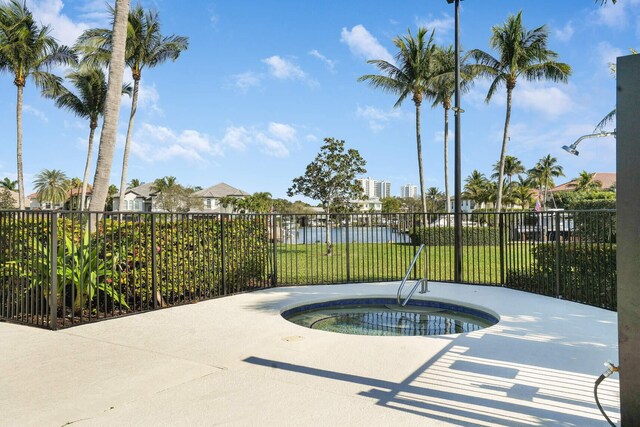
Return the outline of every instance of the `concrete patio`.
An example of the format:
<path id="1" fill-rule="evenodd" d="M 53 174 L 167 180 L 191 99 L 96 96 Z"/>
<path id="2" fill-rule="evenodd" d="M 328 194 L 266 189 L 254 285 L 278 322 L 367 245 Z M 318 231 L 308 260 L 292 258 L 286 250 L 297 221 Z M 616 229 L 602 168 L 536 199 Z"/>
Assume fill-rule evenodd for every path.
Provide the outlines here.
<path id="1" fill-rule="evenodd" d="M 384 296 L 395 295 L 398 283 L 277 288 L 86 325 L 55 332 L 0 322 L 0 426 L 127 425 L 442 425 L 520 426 L 524 425 L 599 426 L 606 425 L 593 400 L 593 385 L 607 359 L 617 362 L 617 318 L 614 312 L 508 289 L 432 283 L 428 297 L 483 307 L 500 315 L 501 321 L 496 326 L 469 334 L 434 337 L 377 337 L 344 335 L 302 328 L 281 318 L 281 309 L 303 301 L 316 301 L 356 295 Z M 618 382 L 616 374 L 600 386 L 600 399 L 612 420 L 619 419 Z"/>

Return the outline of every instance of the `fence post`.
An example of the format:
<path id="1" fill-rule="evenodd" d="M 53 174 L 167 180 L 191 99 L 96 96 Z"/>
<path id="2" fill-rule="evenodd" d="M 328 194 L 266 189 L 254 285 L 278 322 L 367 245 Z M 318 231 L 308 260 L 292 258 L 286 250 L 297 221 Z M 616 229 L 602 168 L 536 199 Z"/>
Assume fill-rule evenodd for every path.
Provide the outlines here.
<path id="1" fill-rule="evenodd" d="M 500 286 L 506 286 L 505 279 L 505 250 L 504 227 L 504 213 L 498 213 L 499 223 L 499 241 L 500 263 Z"/>
<path id="2" fill-rule="evenodd" d="M 153 309 L 156 310 L 159 298 L 157 284 L 157 252 L 156 229 L 156 215 L 153 213 L 151 213 L 151 245 L 152 251 L 151 255 L 152 271 L 152 281 L 153 303 Z"/>
<path id="3" fill-rule="evenodd" d="M 349 283 L 350 281 L 350 249 L 349 245 L 350 241 L 350 233 L 349 224 L 351 217 L 348 213 L 347 215 L 346 222 L 346 245 L 345 249 L 346 257 L 346 282 Z"/>
<path id="4" fill-rule="evenodd" d="M 50 275 L 49 303 L 50 307 L 49 320 L 49 326 L 51 330 L 57 330 L 57 313 L 58 309 L 57 304 L 57 260 L 58 232 L 57 228 L 58 216 L 57 212 L 53 211 L 50 216 L 51 238 L 50 250 L 49 253 L 51 258 L 50 263 L 51 268 Z"/>
<path id="5" fill-rule="evenodd" d="M 221 244 L 221 275 L 222 287 L 223 295 L 227 295 L 227 289 L 225 273 L 226 268 L 225 263 L 225 220 L 224 215 L 221 214 L 220 217 Z"/>
<path id="6" fill-rule="evenodd" d="M 273 263 L 272 284 L 271 282 L 272 287 L 277 287 L 277 237 L 276 233 L 277 229 L 276 220 L 276 214 L 271 214 L 272 226 L 273 250 Z"/>
<path id="7" fill-rule="evenodd" d="M 560 248 L 561 250 L 560 241 L 560 212 L 556 210 L 555 215 L 555 230 L 554 235 L 556 243 L 556 253 L 555 262 L 556 272 L 555 276 L 556 284 L 556 297 L 561 299 L 560 288 L 561 284 L 560 275 Z"/>
<path id="8" fill-rule="evenodd" d="M 426 229 L 422 230 L 420 230 L 425 232 L 425 234 L 421 233 L 419 235 L 418 233 L 417 222 L 417 218 L 415 213 L 414 212 L 412 220 L 413 224 L 412 226 L 414 235 L 418 236 L 418 240 L 426 244 Z M 417 244 L 414 240 L 413 245 L 413 249 L 414 249 L 412 258 L 416 256 L 417 250 Z M 413 269 L 413 279 L 417 280 L 418 276 L 417 271 L 417 267 Z M 421 234 L 423 235 L 422 239 L 419 238 Z M 411 262 L 410 260 L 409 263 Z"/>

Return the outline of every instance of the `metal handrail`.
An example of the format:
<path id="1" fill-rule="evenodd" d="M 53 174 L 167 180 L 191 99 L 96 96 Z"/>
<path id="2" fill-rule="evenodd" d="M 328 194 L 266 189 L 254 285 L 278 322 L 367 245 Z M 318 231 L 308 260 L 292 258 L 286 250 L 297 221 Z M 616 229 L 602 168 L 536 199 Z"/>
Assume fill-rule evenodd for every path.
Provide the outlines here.
<path id="1" fill-rule="evenodd" d="M 422 285 L 421 293 L 425 293 L 428 292 L 428 279 L 424 278 L 422 278 L 417 281 L 407 297 L 404 301 L 405 302 L 400 303 L 400 298 L 398 298 L 398 302 L 403 308 L 407 304 L 417 289 L 419 285 Z"/>
<path id="2" fill-rule="evenodd" d="M 417 260 L 425 245 L 421 244 L 410 265 L 405 275 L 402 280 L 397 293 L 397 300 L 398 304 L 403 306 L 407 304 L 408 298 L 403 305 L 401 302 L 401 293 L 404 286 L 417 261 Z M 415 289 L 420 281 L 418 281 L 415 286 L 413 291 L 411 292 L 410 297 L 415 291 Z"/>

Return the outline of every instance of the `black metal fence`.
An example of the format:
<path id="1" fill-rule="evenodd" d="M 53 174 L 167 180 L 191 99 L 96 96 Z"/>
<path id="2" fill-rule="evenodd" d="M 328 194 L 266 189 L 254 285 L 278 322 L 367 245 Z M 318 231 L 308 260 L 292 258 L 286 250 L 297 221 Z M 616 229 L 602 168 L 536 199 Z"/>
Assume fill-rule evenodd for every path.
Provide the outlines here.
<path id="1" fill-rule="evenodd" d="M 32 211 L 1 211 L 0 216 L 0 318 L 54 329 L 123 315 L 280 285 L 301 285 L 391 281 L 401 279 L 420 244 L 427 245 L 414 269 L 414 278 L 426 277 L 434 281 L 452 282 L 454 277 L 454 214 L 386 214 L 290 215 L 268 214 L 243 215 L 211 214 L 42 212 Z M 615 211 L 463 213 L 463 283 L 504 286 L 612 309 L 616 308 L 615 240 L 616 234 Z"/>

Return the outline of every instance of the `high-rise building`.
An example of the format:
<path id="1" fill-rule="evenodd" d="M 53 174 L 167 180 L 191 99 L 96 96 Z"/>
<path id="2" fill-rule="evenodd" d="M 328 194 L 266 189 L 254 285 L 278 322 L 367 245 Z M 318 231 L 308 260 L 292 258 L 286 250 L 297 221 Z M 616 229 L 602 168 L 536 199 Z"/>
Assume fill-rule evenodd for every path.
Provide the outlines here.
<path id="1" fill-rule="evenodd" d="M 369 198 L 378 198 L 380 199 L 391 196 L 391 183 L 387 181 L 380 181 L 367 177 L 369 178 L 356 179 L 361 185 L 363 189 L 365 195 Z"/>
<path id="2" fill-rule="evenodd" d="M 375 196 L 381 199 L 388 197 L 391 197 L 391 183 L 387 181 L 375 181 Z"/>
<path id="3" fill-rule="evenodd" d="M 418 190 L 416 185 L 408 184 L 407 184 L 400 187 L 400 197 L 405 198 L 418 198 Z"/>

